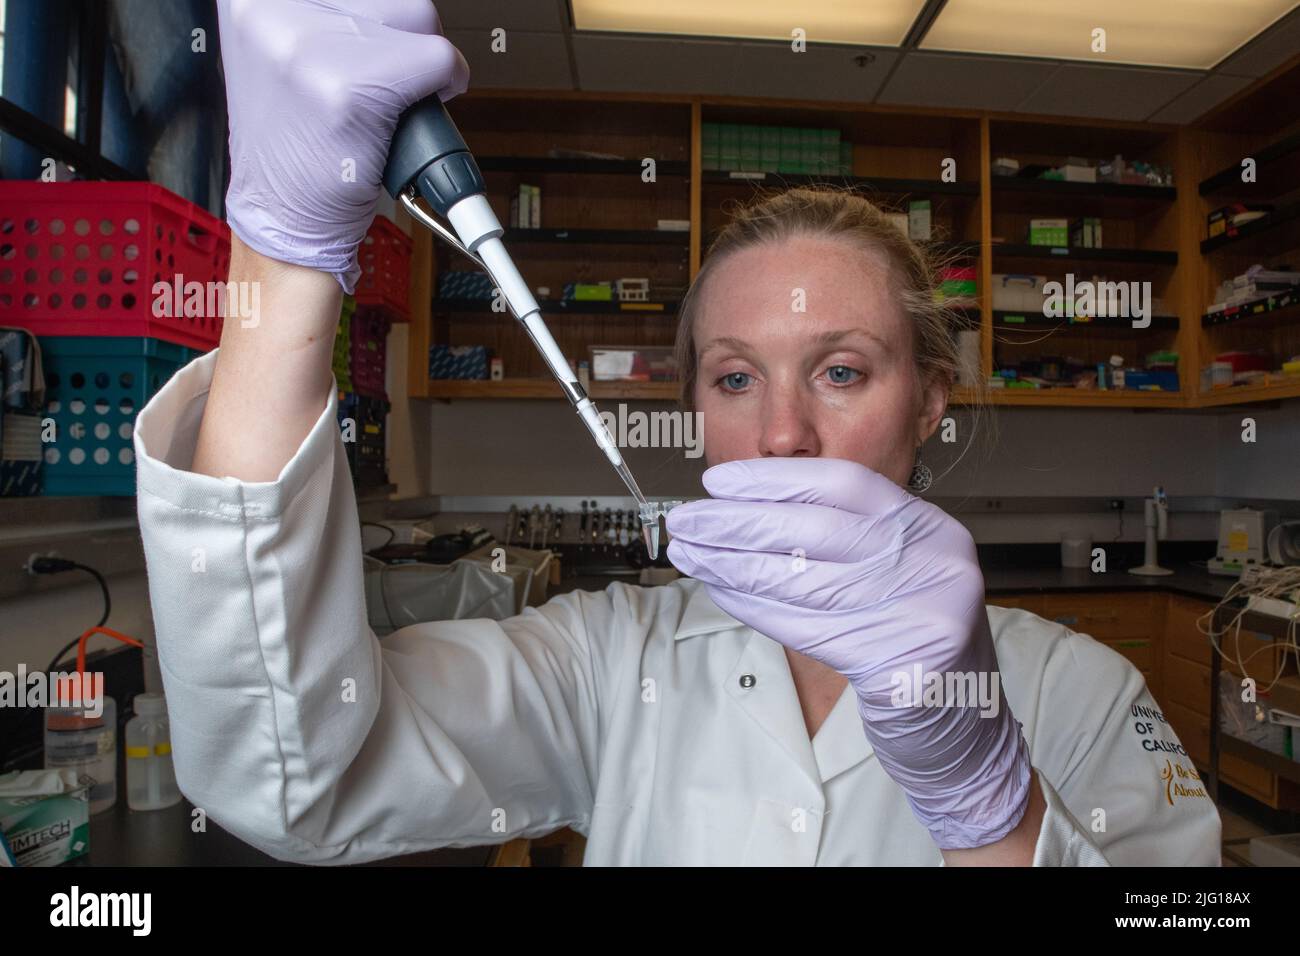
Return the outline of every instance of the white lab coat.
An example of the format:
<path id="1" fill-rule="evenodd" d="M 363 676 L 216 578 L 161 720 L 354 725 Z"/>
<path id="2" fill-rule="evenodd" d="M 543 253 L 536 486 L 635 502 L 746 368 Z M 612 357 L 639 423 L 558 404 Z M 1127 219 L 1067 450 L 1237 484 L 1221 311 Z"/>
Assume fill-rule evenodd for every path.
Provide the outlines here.
<path id="1" fill-rule="evenodd" d="M 337 426 L 334 396 L 276 482 L 250 483 L 188 473 L 216 357 L 214 351 L 183 368 L 139 414 L 135 436 L 140 516 L 179 789 L 221 826 L 278 859 L 330 864 L 351 863 L 446 846 L 486 845 L 571 827 L 587 836 L 586 864 L 938 865 L 941 854 L 866 741 L 850 686 L 810 742 L 782 646 L 723 613 L 693 579 L 650 589 L 615 583 L 604 591 L 568 593 L 507 620 L 457 620 L 411 625 L 378 641 L 367 625 L 357 509 Z M 1023 611 L 988 607 L 1006 698 L 1023 727 L 1048 807 L 1035 850 L 1035 865 L 1219 864 L 1220 819 L 1171 728 L 1162 720 L 1139 672 L 1126 659 L 1088 637 Z"/>

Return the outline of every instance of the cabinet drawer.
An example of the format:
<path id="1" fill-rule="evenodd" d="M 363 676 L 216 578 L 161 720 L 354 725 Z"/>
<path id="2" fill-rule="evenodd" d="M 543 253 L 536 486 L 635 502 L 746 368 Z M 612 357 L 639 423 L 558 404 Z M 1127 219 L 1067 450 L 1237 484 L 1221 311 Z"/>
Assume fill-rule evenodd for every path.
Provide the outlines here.
<path id="1" fill-rule="evenodd" d="M 989 594 L 985 603 L 1000 607 L 1022 609 L 1034 614 L 1043 615 L 1043 595 L 1038 593 Z"/>
<path id="2" fill-rule="evenodd" d="M 1162 711 L 1182 744 L 1194 761 L 1202 765 L 1208 765 L 1210 752 L 1210 730 L 1208 716 L 1196 712 L 1173 702 L 1164 704 Z"/>
<path id="3" fill-rule="evenodd" d="M 1179 657 L 1170 655 L 1166 660 L 1166 671 L 1164 677 L 1164 693 L 1169 702 L 1178 704 L 1202 716 L 1208 721 L 1210 710 L 1210 668 L 1196 664 Z"/>
<path id="4" fill-rule="evenodd" d="M 1104 593 L 1079 595 L 1053 594 L 1045 595 L 1043 616 L 1063 624 L 1073 630 L 1087 634 L 1101 641 L 1129 638 L 1156 638 L 1157 616 L 1154 612 L 1154 599 L 1151 594 Z"/>
<path id="5" fill-rule="evenodd" d="M 1209 636 L 1198 631 L 1197 620 L 1213 608 L 1211 604 L 1174 595 L 1169 598 L 1166 623 L 1166 647 L 1169 653 L 1208 667 L 1211 663 L 1212 650 Z"/>
<path id="6" fill-rule="evenodd" d="M 1103 641 L 1107 646 L 1129 659 L 1137 668 L 1145 673 L 1151 673 L 1154 667 L 1156 654 L 1153 640 L 1146 638 L 1129 638 L 1131 639 L 1111 640 Z"/>
<path id="7" fill-rule="evenodd" d="M 1257 798 L 1271 806 L 1277 806 L 1277 778 L 1269 771 L 1234 755 L 1220 752 L 1219 765 L 1220 774 L 1224 782 Z"/>

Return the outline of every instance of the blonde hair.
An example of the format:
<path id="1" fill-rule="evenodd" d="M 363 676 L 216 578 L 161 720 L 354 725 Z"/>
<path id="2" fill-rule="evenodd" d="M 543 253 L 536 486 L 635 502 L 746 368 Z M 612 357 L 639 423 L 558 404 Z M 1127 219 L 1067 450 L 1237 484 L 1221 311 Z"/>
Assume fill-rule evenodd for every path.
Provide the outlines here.
<path id="1" fill-rule="evenodd" d="M 912 241 L 890 221 L 885 211 L 849 188 L 823 185 L 765 193 L 727 210 L 731 218 L 710 246 L 707 258 L 682 299 L 675 349 L 681 406 L 691 411 L 698 371 L 694 327 L 706 282 L 724 260 L 745 249 L 806 236 L 841 240 L 866 253 L 882 255 L 887 264 L 892 296 L 910 320 L 914 361 L 923 387 L 938 384 L 947 390 L 950 403 L 959 377 L 961 358 L 954 330 L 960 313 L 937 297 L 943 271 L 961 256 L 936 254 Z M 962 403 L 982 407 L 984 383 L 976 373 Z"/>

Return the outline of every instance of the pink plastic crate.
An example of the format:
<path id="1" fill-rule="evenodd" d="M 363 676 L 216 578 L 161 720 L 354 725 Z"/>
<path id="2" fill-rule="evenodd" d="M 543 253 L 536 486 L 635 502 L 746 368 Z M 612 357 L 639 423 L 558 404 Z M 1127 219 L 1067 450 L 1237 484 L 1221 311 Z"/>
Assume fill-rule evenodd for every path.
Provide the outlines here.
<path id="1" fill-rule="evenodd" d="M 356 304 L 386 308 L 395 322 L 409 322 L 409 292 L 412 240 L 393 222 L 382 216 L 376 216 L 358 251 L 358 260 L 362 270 L 355 289 Z"/>
<path id="2" fill-rule="evenodd" d="M 219 343 L 223 317 L 208 310 L 210 284 L 226 280 L 230 255 L 230 233 L 226 224 L 197 206 L 159 186 L 145 182 L 92 182 L 50 183 L 11 180 L 0 182 L 0 324 L 24 327 L 41 336 L 145 336 L 208 351 Z M 185 316 L 184 299 L 167 315 L 155 316 L 155 283 L 163 282 L 173 289 L 179 275 L 183 295 L 186 283 L 203 283 L 202 314 Z"/>

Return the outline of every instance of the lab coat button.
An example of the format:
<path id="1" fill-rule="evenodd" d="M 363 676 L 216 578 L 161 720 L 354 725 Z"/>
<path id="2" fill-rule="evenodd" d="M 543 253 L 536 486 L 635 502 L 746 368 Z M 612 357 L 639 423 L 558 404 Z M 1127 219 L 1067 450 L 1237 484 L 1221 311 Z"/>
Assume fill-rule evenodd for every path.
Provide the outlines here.
<path id="1" fill-rule="evenodd" d="M 740 677 L 739 682 L 741 687 L 747 689 L 752 688 L 756 683 L 756 677 L 751 674 L 745 674 Z"/>

